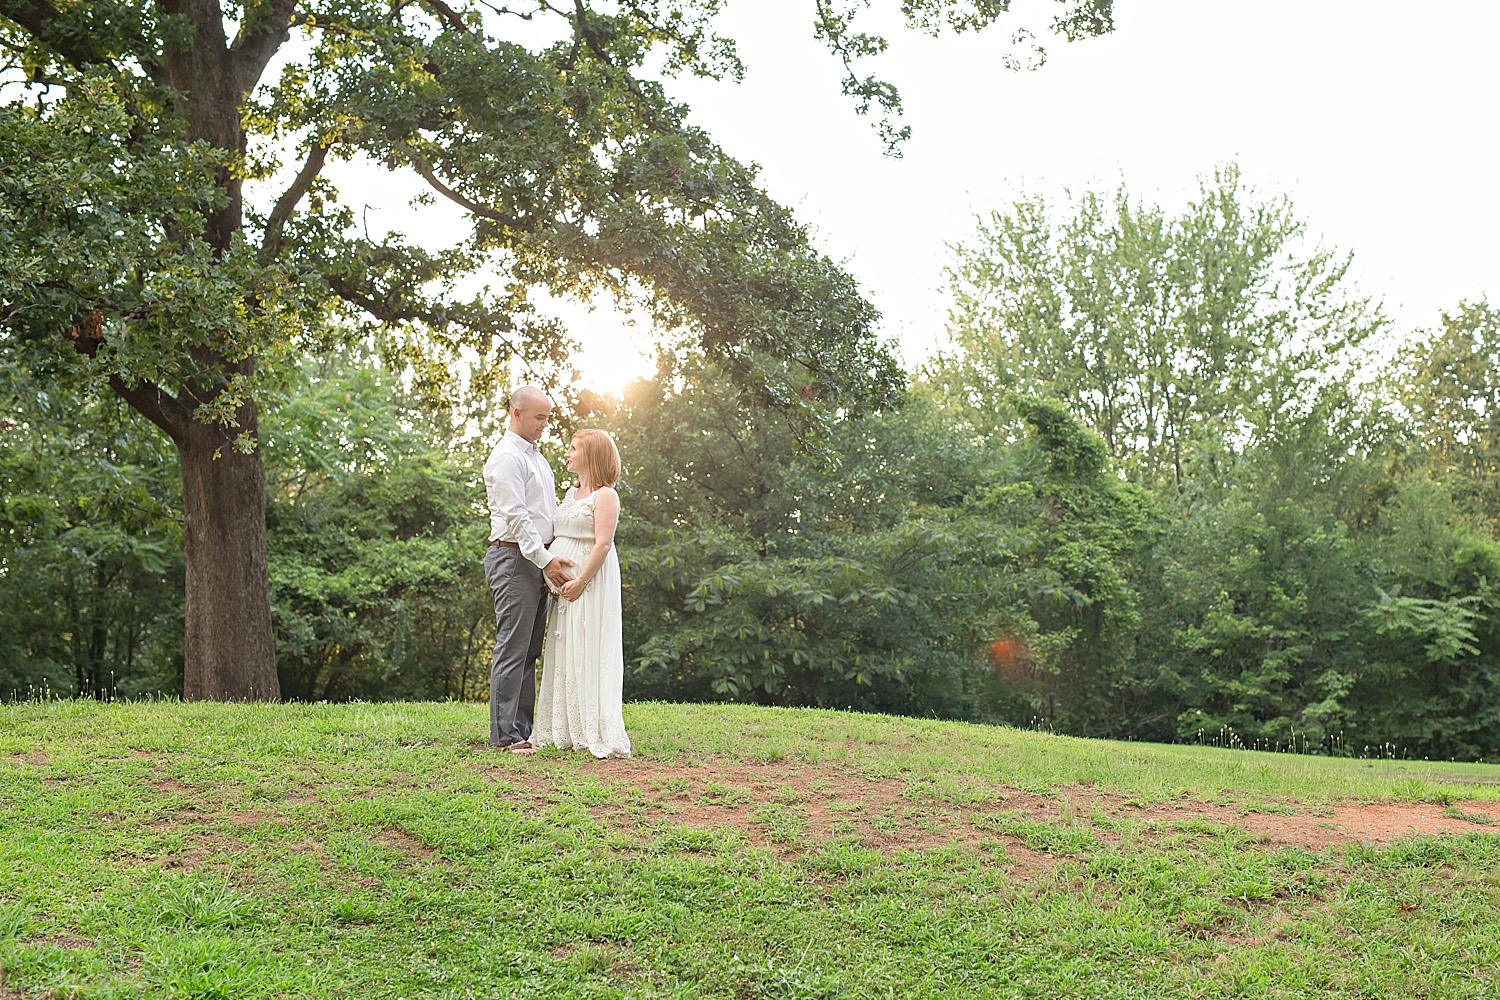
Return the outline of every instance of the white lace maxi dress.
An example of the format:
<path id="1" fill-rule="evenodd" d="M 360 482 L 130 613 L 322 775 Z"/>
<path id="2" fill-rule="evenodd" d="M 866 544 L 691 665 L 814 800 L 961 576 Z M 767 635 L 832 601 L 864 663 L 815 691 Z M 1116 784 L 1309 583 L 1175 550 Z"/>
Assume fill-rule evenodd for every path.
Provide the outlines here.
<path id="1" fill-rule="evenodd" d="M 600 568 L 576 603 L 555 596 L 549 618 L 542 662 L 542 676 L 531 742 L 537 745 L 589 750 L 595 757 L 630 757 L 631 745 L 624 726 L 622 704 L 623 664 L 622 624 L 619 562 L 612 547 Z M 555 541 L 548 548 L 555 555 L 572 561 L 575 572 L 582 567 L 594 543 L 594 501 L 597 491 L 579 499 L 575 489 L 571 489 L 554 514 Z"/>

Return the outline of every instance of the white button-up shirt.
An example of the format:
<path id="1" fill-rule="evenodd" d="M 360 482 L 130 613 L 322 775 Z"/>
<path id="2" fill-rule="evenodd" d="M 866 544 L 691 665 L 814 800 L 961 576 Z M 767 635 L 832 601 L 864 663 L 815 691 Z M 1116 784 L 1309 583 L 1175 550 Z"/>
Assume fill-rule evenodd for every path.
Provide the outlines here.
<path id="1" fill-rule="evenodd" d="M 553 512 L 557 505 L 554 474 L 541 455 L 537 446 L 508 429 L 486 460 L 483 471 L 491 522 L 490 541 L 503 540 L 517 543 L 523 556 L 544 569 L 553 557 L 547 549 L 554 537 Z"/>

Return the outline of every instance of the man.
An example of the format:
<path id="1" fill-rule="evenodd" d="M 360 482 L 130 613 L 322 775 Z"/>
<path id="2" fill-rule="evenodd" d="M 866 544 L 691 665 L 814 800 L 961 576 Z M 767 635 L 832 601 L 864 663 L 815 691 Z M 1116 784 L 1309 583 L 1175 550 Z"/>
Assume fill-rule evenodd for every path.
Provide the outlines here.
<path id="1" fill-rule="evenodd" d="M 496 638 L 492 660 L 490 695 L 490 745 L 515 751 L 529 751 L 536 694 L 536 662 L 542 650 L 547 600 L 545 578 L 560 586 L 571 578 L 567 570 L 572 561 L 552 556 L 547 547 L 553 540 L 553 512 L 557 502 L 553 473 L 536 446 L 547 425 L 553 403 L 538 387 L 527 385 L 514 390 L 509 399 L 509 426 L 485 463 L 484 473 L 491 526 L 484 566 L 496 609 Z"/>

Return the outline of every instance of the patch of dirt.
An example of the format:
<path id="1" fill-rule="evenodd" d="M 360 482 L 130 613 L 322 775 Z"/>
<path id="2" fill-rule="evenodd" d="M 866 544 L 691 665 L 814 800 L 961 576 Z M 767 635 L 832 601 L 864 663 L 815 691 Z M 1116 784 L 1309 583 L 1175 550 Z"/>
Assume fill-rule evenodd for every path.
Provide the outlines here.
<path id="1" fill-rule="evenodd" d="M 204 814 L 199 811 L 194 804 L 190 803 L 180 808 L 172 811 L 167 818 L 150 822 L 145 824 L 146 828 L 158 833 L 166 833 L 186 827 L 195 827 L 201 823 Z"/>
<path id="2" fill-rule="evenodd" d="M 1319 811 L 1294 810 L 1289 814 L 1278 812 L 1254 812 L 1237 805 L 1186 801 L 1134 810 L 1141 818 L 1172 826 L 1199 819 L 1236 828 L 1272 847 L 1291 846 L 1317 851 L 1326 847 L 1357 843 L 1384 845 L 1400 839 L 1446 833 L 1499 832 L 1481 824 L 1444 815 L 1445 807 L 1431 803 L 1397 802 L 1338 805 Z M 1500 802 L 1464 802 L 1454 804 L 1461 812 L 1489 817 L 1500 825 Z"/>
<path id="3" fill-rule="evenodd" d="M 33 750 L 25 753 L 15 754 L 10 755 L 10 759 L 17 763 L 35 766 L 47 766 L 49 763 L 49 759 L 46 753 L 40 750 Z"/>
<path id="4" fill-rule="evenodd" d="M 861 847 L 889 855 L 904 851 L 1005 841 L 1008 871 L 1020 882 L 1048 874 L 1061 859 L 971 823 L 971 812 L 1019 809 L 1057 818 L 1058 800 L 1017 791 L 997 792 L 995 800 L 981 807 L 961 806 L 921 797 L 902 779 L 868 777 L 840 769 L 790 763 L 764 764 L 733 762 L 677 767 L 646 761 L 608 760 L 588 762 L 585 767 L 615 794 L 609 802 L 590 805 L 590 812 L 605 825 L 653 835 L 668 828 L 733 829 L 749 844 L 788 859 L 806 853 L 806 844 L 851 839 Z M 558 761 L 538 761 L 543 767 L 483 768 L 491 780 L 521 788 L 547 802 L 560 802 Z"/>
<path id="5" fill-rule="evenodd" d="M 1019 882 L 1032 882 L 1043 876 L 1051 873 L 1061 859 L 1049 853 L 1035 851 L 1013 840 L 1006 844 L 1006 851 L 1011 861 L 1009 873 L 1013 879 Z"/>
<path id="6" fill-rule="evenodd" d="M 231 865 L 210 859 L 218 856 L 242 854 L 250 849 L 248 844 L 234 837 L 215 833 L 194 833 L 184 838 L 183 847 L 166 854 L 144 858 L 145 867 L 188 872 L 203 870 L 215 871 L 230 869 Z"/>
<path id="7" fill-rule="evenodd" d="M 629 979 L 641 976 L 643 972 L 628 953 L 622 954 L 622 949 L 617 943 L 607 940 L 591 939 L 574 943 L 564 943 L 556 945 L 547 952 L 550 959 L 560 962 L 576 957 L 591 971 L 601 971 L 607 968 L 611 979 Z"/>
<path id="8" fill-rule="evenodd" d="M 610 975 L 614 980 L 635 978 L 643 975 L 643 971 L 637 966 L 633 960 L 627 957 L 616 961 L 610 968 Z"/>
<path id="9" fill-rule="evenodd" d="M 289 824 L 288 819 L 282 815 L 269 813 L 261 810 L 244 810 L 230 813 L 227 818 L 233 824 L 244 827 L 256 827 L 267 824 L 284 826 Z"/>
<path id="10" fill-rule="evenodd" d="M 1284 909 L 1272 909 L 1264 912 L 1262 919 L 1265 925 L 1260 933 L 1253 935 L 1237 934 L 1228 932 L 1217 935 L 1216 940 L 1227 945 L 1260 948 L 1275 945 L 1298 935 L 1299 929 L 1295 920 Z"/>
<path id="11" fill-rule="evenodd" d="M 708 830 L 728 827 L 739 832 L 747 843 L 786 856 L 802 854 L 806 843 L 851 838 L 861 846 L 883 853 L 1003 841 L 1013 876 L 1029 880 L 1052 871 L 1059 858 L 1026 846 L 1020 838 L 995 832 L 993 818 L 1089 828 L 1095 839 L 1109 843 L 1131 835 L 1153 838 L 1224 831 L 1267 849 L 1291 846 L 1315 851 L 1353 843 L 1383 845 L 1405 838 L 1445 833 L 1500 832 L 1500 802 L 1457 802 L 1452 809 L 1430 803 L 1390 802 L 1312 808 L 1271 803 L 1204 802 L 1185 799 L 1145 805 L 1086 786 L 1060 786 L 1046 796 L 1004 786 L 965 791 L 965 802 L 948 802 L 901 778 L 874 779 L 835 767 L 788 762 L 761 764 L 731 761 L 675 767 L 648 760 L 565 761 L 544 757 L 518 757 L 516 764 L 480 768 L 493 781 L 513 786 L 548 802 L 577 801 L 565 790 L 572 780 L 587 775 L 609 789 L 611 801 L 588 806 L 601 823 L 648 831 L 677 826 Z M 1450 815 L 1454 811 L 1495 819 L 1495 828 Z"/>
<path id="12" fill-rule="evenodd" d="M 216 870 L 231 867 L 208 859 L 213 856 L 251 854 L 268 849 L 300 855 L 316 855 L 320 869 L 328 866 L 324 842 L 313 837 L 305 837 L 297 842 L 277 845 L 273 848 L 257 847 L 235 835 L 205 828 L 205 824 L 215 822 L 217 818 L 215 814 L 198 811 L 191 804 L 172 812 L 168 817 L 144 823 L 143 830 L 162 835 L 182 835 L 183 847 L 162 853 L 140 851 L 141 863 L 149 867 L 188 871 L 203 869 Z M 255 810 L 232 813 L 222 817 L 243 832 L 268 824 L 289 828 L 290 820 L 283 815 Z"/>
<path id="13" fill-rule="evenodd" d="M 41 993 L 25 993 L 0 981 L 0 1000 L 54 1000 L 55 994 L 49 990 Z"/>
<path id="14" fill-rule="evenodd" d="M 405 854 L 431 858 L 435 851 L 419 839 L 404 830 L 394 827 L 388 827 L 371 836 L 371 842 L 377 845 L 393 848 Z"/>
<path id="15" fill-rule="evenodd" d="M 312 854 L 321 857 L 326 856 L 326 851 L 322 842 L 308 837 L 294 844 L 287 845 L 284 849 L 289 852 L 297 854 Z"/>

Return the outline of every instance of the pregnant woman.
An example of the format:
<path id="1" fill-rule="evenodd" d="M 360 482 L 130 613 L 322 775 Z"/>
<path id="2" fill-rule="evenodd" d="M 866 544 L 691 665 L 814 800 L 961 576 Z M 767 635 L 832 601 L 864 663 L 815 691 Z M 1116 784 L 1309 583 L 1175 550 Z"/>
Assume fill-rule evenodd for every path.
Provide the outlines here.
<path id="1" fill-rule="evenodd" d="M 573 437 L 565 456 L 568 470 L 578 476 L 577 486 L 571 488 L 554 513 L 555 540 L 550 548 L 554 556 L 569 559 L 578 570 L 576 576 L 557 590 L 547 628 L 534 730 L 529 740 L 533 745 L 585 749 L 598 758 L 630 756 L 631 746 L 624 727 L 622 707 L 623 659 L 620 572 L 613 541 L 621 506 L 615 487 L 622 469 L 613 439 L 602 430 L 582 430 Z"/>

